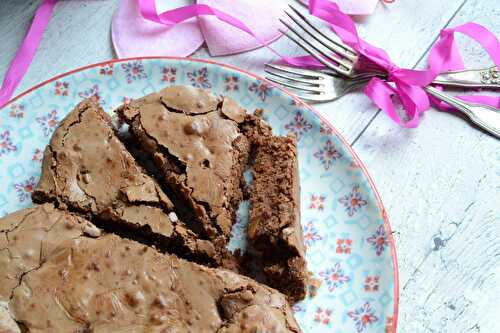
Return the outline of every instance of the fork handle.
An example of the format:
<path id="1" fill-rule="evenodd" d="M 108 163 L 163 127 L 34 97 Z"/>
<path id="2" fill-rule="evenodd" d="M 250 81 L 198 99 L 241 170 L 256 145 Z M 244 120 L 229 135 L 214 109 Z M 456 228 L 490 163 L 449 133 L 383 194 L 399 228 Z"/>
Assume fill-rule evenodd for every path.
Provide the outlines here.
<path id="1" fill-rule="evenodd" d="M 481 88 L 500 89 L 500 74 L 497 67 L 493 66 L 493 67 L 474 70 L 453 71 L 439 74 L 432 83 L 435 84 L 455 87 L 476 88 Z"/>
<path id="2" fill-rule="evenodd" d="M 490 106 L 468 103 L 444 93 L 437 89 L 431 86 L 426 86 L 425 90 L 435 97 L 451 105 L 463 113 L 474 123 L 479 127 L 492 134 L 500 140 L 500 109 L 495 108 Z"/>
<path id="3" fill-rule="evenodd" d="M 474 70 L 451 71 L 442 73 L 437 76 L 432 83 L 433 84 L 451 87 L 474 88 L 500 89 L 500 73 L 497 67 L 493 66 L 492 67 Z M 347 78 L 347 80 L 352 80 L 356 81 L 366 79 L 373 77 L 378 77 L 383 79 L 387 79 L 387 74 L 373 71 L 367 71 L 365 72 L 360 72 L 353 74 L 352 78 Z M 330 71 L 327 71 L 328 74 L 335 76 L 339 76 L 339 75 Z"/>

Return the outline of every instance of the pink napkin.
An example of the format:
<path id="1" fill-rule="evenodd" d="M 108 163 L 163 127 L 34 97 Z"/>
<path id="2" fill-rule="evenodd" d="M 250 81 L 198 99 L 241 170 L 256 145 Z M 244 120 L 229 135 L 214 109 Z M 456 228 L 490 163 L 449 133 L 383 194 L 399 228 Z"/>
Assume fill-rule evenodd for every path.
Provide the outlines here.
<path id="1" fill-rule="evenodd" d="M 284 16 L 284 11 L 287 5 L 287 1 L 276 0 L 197 0 L 197 4 L 205 4 L 222 11 L 237 18 L 244 23 L 264 42 L 269 43 L 282 36 L 278 29 L 283 27 L 278 19 Z M 246 33 L 226 23 L 222 22 L 215 17 L 211 16 L 200 16 L 199 21 L 200 27 L 205 38 L 209 51 L 212 56 L 216 56 L 232 54 L 250 50 L 263 46 L 260 42 Z"/>
<path id="2" fill-rule="evenodd" d="M 212 56 L 233 54 L 257 48 L 263 46 L 255 38 L 240 30 L 211 16 L 202 16 L 177 25 L 170 29 L 154 22 L 150 22 L 142 17 L 139 11 L 137 0 L 122 0 L 113 18 L 112 27 L 112 37 L 115 50 L 119 58 L 152 55 L 187 56 L 195 52 L 205 40 L 209 51 Z M 270 43 L 282 35 L 278 30 L 281 24 L 278 19 L 282 15 L 286 5 L 286 1 L 242 0 L 198 0 L 198 4 L 206 4 L 223 11 L 243 21 L 264 41 Z M 158 10 L 162 11 L 193 3 L 191 1 L 157 1 Z M 169 6 L 165 7 L 166 2 Z"/>
<path id="3" fill-rule="evenodd" d="M 177 25 L 170 29 L 160 24 L 146 20 L 140 14 L 137 0 L 122 0 L 114 15 L 112 22 L 112 37 L 114 48 L 118 58 L 122 58 L 142 56 L 187 56 L 193 53 L 203 44 L 204 40 L 196 18 L 191 19 L 187 21 Z M 160 1 L 158 1 L 158 9 L 163 10 L 172 9 L 182 5 L 190 4 L 190 1 L 167 1 L 170 7 L 160 6 Z M 165 0 L 161 3 L 165 4 Z"/>
<path id="4" fill-rule="evenodd" d="M 374 11 L 379 0 L 337 0 L 333 1 L 338 5 L 342 12 L 349 15 L 371 15 Z M 300 0 L 304 4 L 308 6 L 309 0 Z"/>

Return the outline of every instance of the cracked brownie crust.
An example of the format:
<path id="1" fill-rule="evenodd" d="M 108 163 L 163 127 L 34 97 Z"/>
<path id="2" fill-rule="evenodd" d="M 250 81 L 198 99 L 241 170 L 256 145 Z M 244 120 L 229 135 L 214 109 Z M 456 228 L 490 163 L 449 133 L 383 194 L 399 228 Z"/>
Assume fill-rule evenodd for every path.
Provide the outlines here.
<path id="1" fill-rule="evenodd" d="M 101 231 L 91 223 L 80 217 L 54 208 L 53 204 L 44 204 L 27 209 L 21 210 L 0 219 L 0 265 L 1 278 L 0 289 L 0 301 L 7 301 L 12 297 L 11 292 L 18 284 L 22 276 L 28 272 L 37 269 L 64 241 L 78 237 L 84 234 L 95 237 L 101 236 Z"/>
<path id="2" fill-rule="evenodd" d="M 53 202 L 59 207 L 69 209 L 82 214 L 103 228 L 125 236 L 140 237 L 146 244 L 153 244 L 161 249 L 173 252 L 183 257 L 212 264 L 218 262 L 214 247 L 210 242 L 198 239 L 175 214 L 172 202 L 153 179 L 145 174 L 116 135 L 112 126 L 110 117 L 96 104 L 89 100 L 84 100 L 64 119 L 56 130 L 44 153 L 41 178 L 33 194 L 33 200 L 38 203 Z"/>
<path id="3" fill-rule="evenodd" d="M 8 307 L 0 307 L 0 316 L 8 316 L 10 321 L 2 322 L 0 328 L 14 332 L 32 332 L 214 332 L 300 332 L 285 297 L 276 291 L 237 274 L 221 269 L 212 269 L 188 262 L 171 255 L 164 255 L 147 246 L 113 235 L 104 235 L 88 221 L 47 204 L 12 214 L 0 220 L 2 231 L 0 259 L 0 301 L 8 303 Z"/>
<path id="4" fill-rule="evenodd" d="M 226 244 L 235 218 L 235 211 L 242 197 L 243 172 L 247 163 L 249 148 L 248 141 L 240 129 L 246 118 L 245 111 L 229 98 L 220 99 L 203 90 L 185 86 L 168 87 L 123 106 L 117 110 L 118 116 L 130 125 L 130 132 L 139 142 L 141 147 L 154 161 L 162 176 L 162 180 L 170 187 L 177 197 L 179 207 L 186 208 L 181 214 L 194 222 L 193 227 L 201 236 L 209 239 L 222 246 Z"/>

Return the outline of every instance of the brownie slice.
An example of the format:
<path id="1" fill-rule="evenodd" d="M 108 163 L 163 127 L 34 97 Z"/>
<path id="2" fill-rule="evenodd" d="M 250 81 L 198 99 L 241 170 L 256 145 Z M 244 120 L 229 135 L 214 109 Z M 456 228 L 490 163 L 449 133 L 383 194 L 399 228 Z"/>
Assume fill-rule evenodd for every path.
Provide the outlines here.
<path id="1" fill-rule="evenodd" d="M 221 269 L 212 269 L 179 259 L 173 255 L 164 255 L 149 247 L 111 234 L 104 235 L 88 221 L 47 204 L 24 210 L 0 219 L 2 230 L 0 234 L 0 301 L 8 305 L 0 308 L 0 316 L 5 319 L 0 326 L 15 332 L 41 333 L 46 332 L 215 332 L 223 333 L 250 332 L 285 332 L 296 333 L 301 332 L 283 294 L 237 274 Z M 88 237 L 87 228 L 94 238 Z"/>
<path id="2" fill-rule="evenodd" d="M 84 100 L 70 113 L 60 123 L 44 153 L 41 178 L 33 193 L 33 200 L 38 203 L 51 202 L 62 208 L 66 208 L 82 214 L 104 229 L 154 245 L 165 251 L 173 252 L 183 257 L 209 264 L 216 264 L 220 261 L 212 244 L 208 241 L 199 239 L 175 214 L 172 202 L 153 179 L 145 174 L 116 135 L 112 126 L 110 116 L 91 100 Z"/>
<path id="3" fill-rule="evenodd" d="M 12 290 L 19 284 L 19 280 L 28 272 L 37 269 L 48 256 L 57 250 L 64 241 L 76 238 L 85 234 L 92 237 L 97 237 L 101 236 L 101 230 L 83 218 L 55 208 L 52 204 L 45 204 L 18 211 L 0 219 L 0 302 L 9 300 Z"/>
<path id="4" fill-rule="evenodd" d="M 119 117 L 129 124 L 131 134 L 139 143 L 142 150 L 154 161 L 163 181 L 174 193 L 173 200 L 185 220 L 195 221 L 194 229 L 200 236 L 214 241 L 220 248 L 227 243 L 232 226 L 235 220 L 235 212 L 242 197 L 243 178 L 242 174 L 246 166 L 249 150 L 248 141 L 239 128 L 245 123 L 245 111 L 229 98 L 216 98 L 205 90 L 184 86 L 173 86 L 149 95 L 122 106 L 117 111 Z"/>
<path id="5" fill-rule="evenodd" d="M 288 296 L 291 302 L 296 302 L 303 299 L 307 292 L 307 283 L 309 274 L 306 267 L 305 250 L 300 219 L 300 195 L 296 141 L 294 136 L 283 137 L 260 135 L 251 137 L 254 148 L 253 181 L 250 191 L 250 210 L 248 236 L 250 243 L 261 255 L 261 263 L 267 284 L 279 290 Z"/>

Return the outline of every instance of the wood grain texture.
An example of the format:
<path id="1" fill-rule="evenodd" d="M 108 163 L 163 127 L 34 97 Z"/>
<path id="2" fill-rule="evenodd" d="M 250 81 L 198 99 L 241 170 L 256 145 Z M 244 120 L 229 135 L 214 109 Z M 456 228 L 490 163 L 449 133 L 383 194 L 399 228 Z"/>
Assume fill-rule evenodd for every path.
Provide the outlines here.
<path id="1" fill-rule="evenodd" d="M 500 200 L 500 142 L 475 129 L 458 117 L 445 113 L 428 111 L 418 129 L 408 130 L 397 127 L 361 93 L 354 93 L 336 102 L 316 106 L 353 145 L 365 163 L 380 192 L 396 235 L 400 266 L 401 298 L 399 332 L 500 332 L 500 305 Z M 497 0 L 439 0 L 401 1 L 385 6 L 379 5 L 374 16 L 357 20 L 361 35 L 375 45 L 383 46 L 398 65 L 409 67 L 426 65 L 422 58 L 443 27 L 456 25 L 471 20 L 482 23 L 500 36 L 500 14 Z M 17 91 L 18 93 L 57 74 L 85 65 L 109 59 L 114 56 L 110 40 L 110 21 L 118 0 L 67 0 L 59 2 L 32 65 Z M 0 77 L 2 77 L 28 26 L 39 1 L 0 0 Z M 211 58 L 216 61 L 230 64 L 263 75 L 263 64 L 277 58 L 267 48 L 254 51 L 232 56 Z M 487 64 L 485 55 L 478 46 L 461 38 L 467 65 L 474 67 Z M 272 46 L 282 54 L 295 55 L 304 53 L 288 40 L 282 37 Z M 194 57 L 209 58 L 207 51 L 201 48 Z"/>
<path id="2" fill-rule="evenodd" d="M 374 179 L 389 212 L 389 217 L 396 237 L 400 271 L 401 300 L 400 305 L 400 332 L 499 332 L 500 304 L 500 142 L 472 127 L 461 118 L 451 114 L 430 110 L 425 116 L 420 127 L 416 129 L 404 129 L 395 127 L 383 114 L 379 115 L 354 145 Z M 452 27 L 471 20 L 486 26 L 498 36 L 500 32 L 500 11 L 491 2 L 472 0 L 465 4 L 447 26 Z M 491 64 L 485 53 L 476 43 L 464 38 L 458 37 L 468 68 L 479 68 Z M 425 67 L 423 60 L 418 67 Z"/>
<path id="3" fill-rule="evenodd" d="M 59 2 L 31 66 L 21 85 L 17 89 L 18 93 L 40 82 L 58 74 L 89 64 L 107 60 L 114 57 L 110 40 L 110 20 L 119 0 L 67 0 Z M 400 66 L 414 66 L 428 47 L 437 36 L 439 31 L 462 4 L 464 0 L 423 0 L 418 2 L 399 1 L 387 6 L 379 5 L 375 15 L 359 20 L 360 34 L 375 45 L 383 46 Z M 376 115 L 377 109 L 362 93 L 356 92 L 334 103 L 319 104 L 315 107 L 328 118 L 346 138 L 349 142 L 353 142 L 358 135 Z M 2 48 L 0 48 L 0 77 L 2 76 L 22 39 L 38 2 L 34 1 L 2 0 L 0 4 L 0 32 L 6 32 L 6 37 L 2 39 Z M 263 76 L 264 63 L 276 60 L 277 56 L 267 49 L 263 48 L 254 51 L 230 56 L 211 58 L 216 61 L 231 64 Z M 287 55 L 296 55 L 305 53 L 287 38 L 281 38 L 272 45 L 279 53 Z M 199 58 L 209 58 L 207 50 L 202 48 L 193 56 Z"/>

